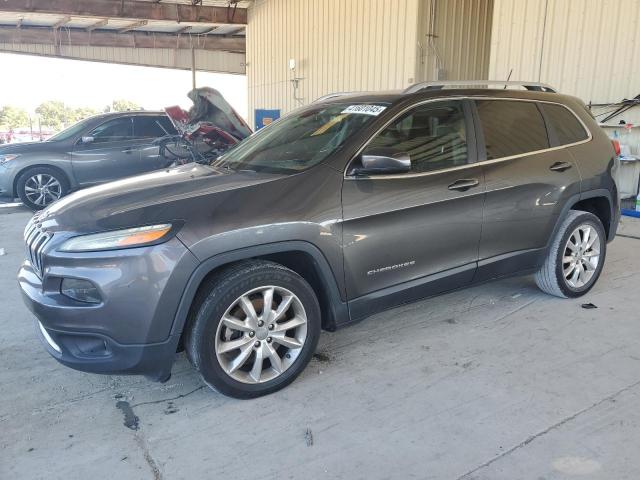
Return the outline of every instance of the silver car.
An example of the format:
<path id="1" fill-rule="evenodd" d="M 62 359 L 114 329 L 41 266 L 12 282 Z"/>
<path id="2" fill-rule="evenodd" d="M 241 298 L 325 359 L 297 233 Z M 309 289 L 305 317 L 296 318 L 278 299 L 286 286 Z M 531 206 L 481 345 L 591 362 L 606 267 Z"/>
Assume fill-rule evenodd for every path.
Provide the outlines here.
<path id="1" fill-rule="evenodd" d="M 137 111 L 100 114 L 83 120 L 52 137 L 48 141 L 5 145 L 0 145 L 0 196 L 19 197 L 25 205 L 34 210 L 39 210 L 72 191 L 85 187 L 159 169 L 166 166 L 167 160 L 160 153 L 157 138 L 178 134 L 165 112 Z"/>

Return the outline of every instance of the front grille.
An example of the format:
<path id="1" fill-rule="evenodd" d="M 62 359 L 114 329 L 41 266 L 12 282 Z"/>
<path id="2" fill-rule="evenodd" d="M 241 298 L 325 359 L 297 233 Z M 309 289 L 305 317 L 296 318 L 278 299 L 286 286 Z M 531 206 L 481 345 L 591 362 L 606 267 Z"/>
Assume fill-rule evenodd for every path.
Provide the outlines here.
<path id="1" fill-rule="evenodd" d="M 42 275 L 43 265 L 43 250 L 46 245 L 52 238 L 53 234 L 47 232 L 42 229 L 41 224 L 37 221 L 37 217 L 34 217 L 25 228 L 24 237 L 26 245 L 26 255 L 37 274 Z"/>

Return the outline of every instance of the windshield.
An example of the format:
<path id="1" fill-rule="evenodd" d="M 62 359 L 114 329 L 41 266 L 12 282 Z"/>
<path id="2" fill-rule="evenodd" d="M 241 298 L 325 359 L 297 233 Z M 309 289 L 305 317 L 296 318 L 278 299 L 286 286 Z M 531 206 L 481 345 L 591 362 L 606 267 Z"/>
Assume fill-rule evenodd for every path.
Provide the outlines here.
<path id="1" fill-rule="evenodd" d="M 91 120 L 91 118 L 87 118 L 65 129 L 53 136 L 48 139 L 48 141 L 59 141 L 66 140 L 80 133 L 86 126 Z"/>
<path id="2" fill-rule="evenodd" d="M 233 169 L 259 171 L 275 173 L 293 173 L 307 169 L 321 162 L 340 148 L 350 136 L 362 129 L 386 108 L 382 105 L 370 104 L 351 104 L 344 103 L 327 105 L 318 104 L 291 114 L 251 136 L 216 160 L 216 165 L 222 164 Z"/>

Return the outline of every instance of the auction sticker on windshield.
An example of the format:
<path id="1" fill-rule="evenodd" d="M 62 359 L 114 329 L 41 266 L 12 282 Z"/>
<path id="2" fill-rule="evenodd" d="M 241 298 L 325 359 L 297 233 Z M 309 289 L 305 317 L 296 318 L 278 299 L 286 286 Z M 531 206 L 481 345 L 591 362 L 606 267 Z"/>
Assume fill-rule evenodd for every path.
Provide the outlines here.
<path id="1" fill-rule="evenodd" d="M 360 105 L 352 105 L 348 107 L 340 113 L 346 114 L 350 113 L 359 114 L 363 114 L 377 116 L 386 109 L 386 106 L 374 105 L 358 104 Z"/>

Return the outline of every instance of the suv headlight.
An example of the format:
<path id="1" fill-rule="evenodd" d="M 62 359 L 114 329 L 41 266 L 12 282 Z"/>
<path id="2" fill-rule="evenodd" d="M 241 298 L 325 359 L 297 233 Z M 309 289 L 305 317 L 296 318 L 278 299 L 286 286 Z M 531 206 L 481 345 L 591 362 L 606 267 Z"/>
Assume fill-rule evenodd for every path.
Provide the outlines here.
<path id="1" fill-rule="evenodd" d="M 18 155 L 16 154 L 6 154 L 4 155 L 0 155 L 0 165 L 1 165 L 18 157 Z"/>
<path id="2" fill-rule="evenodd" d="M 63 243 L 59 250 L 66 252 L 72 252 L 95 251 L 128 248 L 143 246 L 158 243 L 171 231 L 172 224 L 160 224 L 158 225 L 146 226 L 86 235 L 71 238 Z"/>

